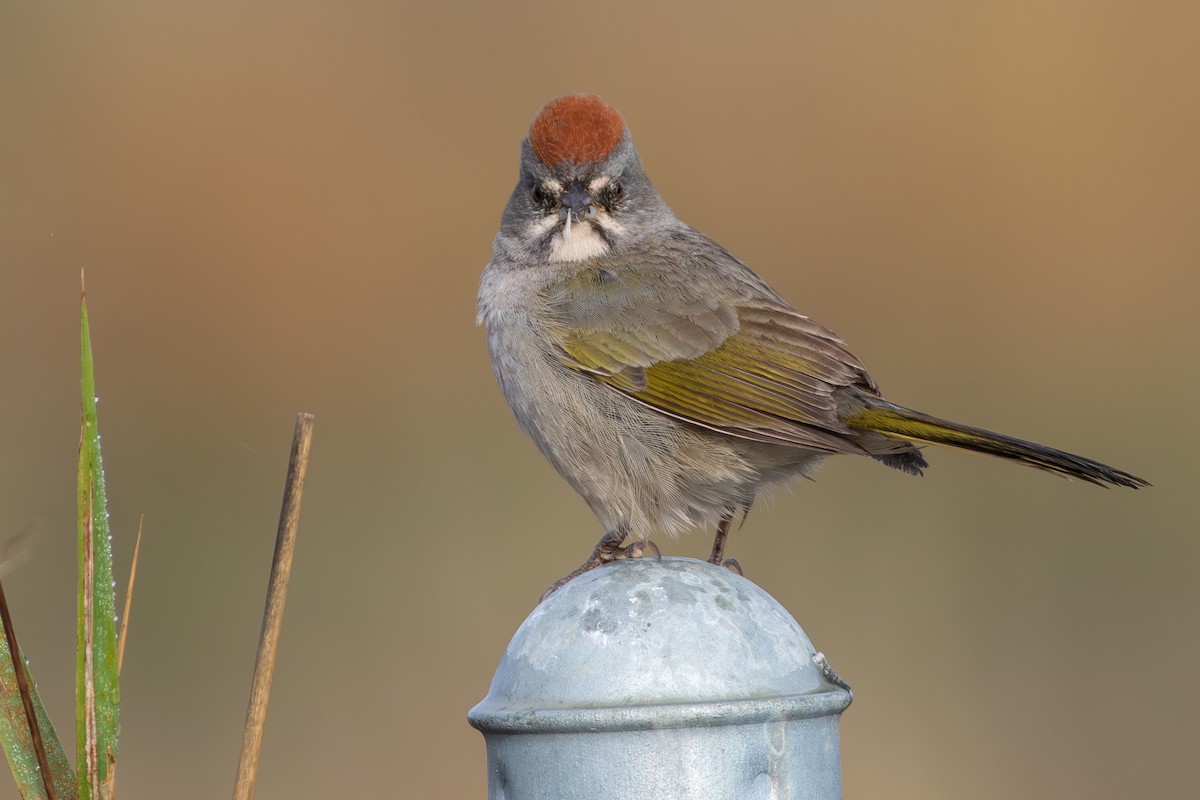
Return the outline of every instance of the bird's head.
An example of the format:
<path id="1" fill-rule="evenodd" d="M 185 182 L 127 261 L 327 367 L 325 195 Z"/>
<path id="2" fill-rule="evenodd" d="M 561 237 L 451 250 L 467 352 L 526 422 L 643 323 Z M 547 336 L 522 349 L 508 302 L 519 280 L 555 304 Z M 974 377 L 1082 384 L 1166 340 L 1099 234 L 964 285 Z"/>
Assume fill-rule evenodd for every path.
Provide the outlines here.
<path id="1" fill-rule="evenodd" d="M 522 144 L 521 174 L 504 214 L 501 233 L 518 239 L 526 252 L 550 262 L 576 261 L 606 256 L 656 225 L 673 217 L 641 167 L 639 156 L 621 114 L 594 94 L 573 94 L 550 101 L 536 115 Z"/>

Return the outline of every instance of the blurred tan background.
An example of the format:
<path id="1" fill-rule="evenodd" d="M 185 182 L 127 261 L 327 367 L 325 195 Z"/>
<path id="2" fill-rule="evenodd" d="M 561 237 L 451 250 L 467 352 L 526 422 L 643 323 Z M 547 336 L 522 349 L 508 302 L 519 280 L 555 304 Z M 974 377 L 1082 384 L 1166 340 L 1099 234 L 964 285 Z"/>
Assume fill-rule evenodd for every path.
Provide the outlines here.
<path id="1" fill-rule="evenodd" d="M 121 797 L 212 798 L 231 790 L 294 413 L 317 415 L 313 458 L 257 797 L 485 797 L 484 746 L 464 715 L 484 695 L 502 648 L 547 584 L 580 562 L 601 533 L 587 510 L 519 432 L 492 378 L 473 307 L 477 281 L 517 170 L 518 141 L 540 104 L 563 91 L 596 90 L 626 114 L 651 174 L 679 215 L 743 257 L 800 308 L 845 336 L 893 400 L 1093 456 L 1151 479 L 1149 491 L 1106 491 L 976 456 L 937 451 L 923 480 L 849 457 L 757 508 L 730 546 L 751 577 L 786 604 L 857 692 L 843 723 L 844 785 L 848 798 L 1190 797 L 1200 784 L 1200 538 L 1197 534 L 1200 247 L 1200 6 L 1193 2 L 673 3 L 287 3 L 3 3 L 0 27 L 0 540 L 36 525 L 33 558 L 4 577 L 20 635 L 61 736 L 73 741 L 74 490 L 79 270 L 87 270 L 118 574 L 126 574 L 139 513 L 147 525 L 123 682 Z M 661 543 L 668 554 L 706 555 L 708 535 Z"/>

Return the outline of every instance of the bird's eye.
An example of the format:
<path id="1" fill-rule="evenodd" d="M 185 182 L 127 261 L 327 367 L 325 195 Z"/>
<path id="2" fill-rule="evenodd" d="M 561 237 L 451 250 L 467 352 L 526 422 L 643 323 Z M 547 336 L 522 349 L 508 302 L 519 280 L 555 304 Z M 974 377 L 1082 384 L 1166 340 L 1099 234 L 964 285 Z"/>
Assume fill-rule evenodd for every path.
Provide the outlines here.
<path id="1" fill-rule="evenodd" d="M 623 185 L 617 182 L 612 182 L 609 187 L 609 196 L 612 201 L 618 201 L 624 196 L 625 190 Z"/>
<path id="2" fill-rule="evenodd" d="M 535 184 L 532 189 L 531 194 L 531 198 L 534 203 L 539 206 L 546 205 L 549 197 L 543 187 L 539 184 Z"/>

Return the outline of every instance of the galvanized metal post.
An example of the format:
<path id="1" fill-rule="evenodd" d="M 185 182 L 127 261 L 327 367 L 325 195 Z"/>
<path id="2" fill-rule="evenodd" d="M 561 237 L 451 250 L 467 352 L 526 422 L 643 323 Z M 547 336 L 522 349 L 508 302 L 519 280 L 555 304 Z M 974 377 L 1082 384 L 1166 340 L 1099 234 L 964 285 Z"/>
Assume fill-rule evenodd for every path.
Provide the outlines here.
<path id="1" fill-rule="evenodd" d="M 487 744 L 489 800 L 830 800 L 841 797 L 838 721 L 852 696 L 788 612 L 762 589 L 731 571 L 692 559 L 644 558 L 613 563 L 579 576 L 538 606 L 518 629 L 501 660 L 486 698 L 468 713 L 469 722 L 483 733 Z"/>

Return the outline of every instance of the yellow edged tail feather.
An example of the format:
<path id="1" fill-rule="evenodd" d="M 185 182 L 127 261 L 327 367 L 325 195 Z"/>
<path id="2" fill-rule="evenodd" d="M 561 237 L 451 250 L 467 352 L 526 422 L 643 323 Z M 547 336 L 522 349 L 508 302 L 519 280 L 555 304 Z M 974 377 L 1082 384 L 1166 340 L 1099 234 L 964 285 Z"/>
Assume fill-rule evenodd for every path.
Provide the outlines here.
<path id="1" fill-rule="evenodd" d="M 1099 485 L 1125 486 L 1136 489 L 1150 485 L 1146 480 L 1090 459 L 1035 443 L 948 421 L 874 398 L 862 397 L 865 406 L 842 420 L 851 428 L 881 434 L 892 438 L 957 447 L 963 449 L 997 456 Z"/>

